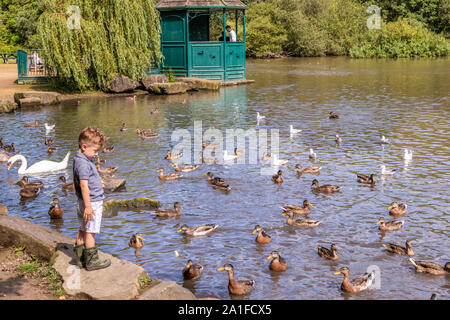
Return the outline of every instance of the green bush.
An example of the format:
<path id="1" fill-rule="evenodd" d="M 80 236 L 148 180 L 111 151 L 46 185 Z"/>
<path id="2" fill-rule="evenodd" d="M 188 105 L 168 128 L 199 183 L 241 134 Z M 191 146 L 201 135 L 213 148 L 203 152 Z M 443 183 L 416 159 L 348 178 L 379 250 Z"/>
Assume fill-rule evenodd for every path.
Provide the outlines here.
<path id="1" fill-rule="evenodd" d="M 365 40 L 360 44 L 353 47 L 350 51 L 351 57 L 358 58 L 390 58 L 413 57 L 435 57 L 448 55 L 450 51 L 450 43 L 441 35 L 435 34 L 425 28 L 423 24 L 414 20 L 408 20 L 400 17 L 397 21 L 384 24 L 380 30 L 374 29 L 368 30 Z"/>

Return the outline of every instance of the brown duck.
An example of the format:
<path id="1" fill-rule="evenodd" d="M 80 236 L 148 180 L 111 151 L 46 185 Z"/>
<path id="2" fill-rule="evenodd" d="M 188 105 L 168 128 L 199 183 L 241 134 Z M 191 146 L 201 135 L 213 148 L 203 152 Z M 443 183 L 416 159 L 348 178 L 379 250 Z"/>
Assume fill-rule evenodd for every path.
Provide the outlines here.
<path id="1" fill-rule="evenodd" d="M 49 209 L 48 213 L 51 219 L 61 219 L 64 213 L 63 209 L 59 206 L 59 200 L 60 199 L 56 198 L 49 204 L 53 204 Z"/>
<path id="2" fill-rule="evenodd" d="M 312 185 L 313 191 L 327 193 L 339 192 L 340 191 L 340 187 L 339 186 L 327 185 L 329 184 L 325 185 L 319 186 L 319 183 L 317 179 L 315 179 L 312 181 Z"/>
<path id="3" fill-rule="evenodd" d="M 415 254 L 414 253 L 410 244 L 410 240 L 407 240 L 406 242 L 406 246 L 404 247 L 401 246 L 396 244 L 390 243 L 383 243 L 383 245 L 386 249 L 388 251 L 392 253 L 403 255 L 413 256 Z"/>
<path id="4" fill-rule="evenodd" d="M 283 173 L 281 170 L 278 170 L 277 174 L 273 175 L 272 177 L 272 181 L 278 184 L 281 184 L 283 181 L 284 180 L 280 177 L 285 175 Z"/>
<path id="5" fill-rule="evenodd" d="M 395 216 L 400 216 L 406 214 L 407 210 L 407 205 L 405 204 L 399 204 L 396 202 L 392 202 L 390 206 L 388 207 L 389 213 L 390 215 Z"/>
<path id="6" fill-rule="evenodd" d="M 293 219 L 294 215 L 295 214 L 291 211 L 286 211 L 288 212 L 285 212 L 281 215 L 283 216 L 287 215 L 288 217 L 287 221 L 285 222 L 289 225 L 293 226 L 312 227 L 317 227 L 321 222 L 316 220 L 306 219 L 301 219 L 295 220 Z"/>
<path id="7" fill-rule="evenodd" d="M 270 270 L 275 271 L 285 271 L 287 268 L 287 260 L 280 256 L 281 255 L 277 252 L 279 251 L 272 251 L 271 255 L 268 256 L 267 259 L 273 259 L 270 264 L 269 267 Z"/>
<path id="8" fill-rule="evenodd" d="M 224 271 L 223 270 L 227 271 L 229 280 L 228 286 L 228 290 L 230 294 L 238 295 L 242 295 L 249 294 L 253 289 L 255 285 L 255 281 L 253 280 L 237 281 L 234 277 L 234 269 L 232 265 L 230 264 L 225 264 L 224 266 L 216 270 L 220 271 Z"/>
<path id="9" fill-rule="evenodd" d="M 326 259 L 336 261 L 339 257 L 337 253 L 337 247 L 335 244 L 331 244 L 331 248 L 329 249 L 325 247 L 320 246 L 316 248 L 318 255 Z"/>
<path id="10" fill-rule="evenodd" d="M 313 206 L 308 200 L 304 200 L 302 206 L 290 205 L 285 205 L 280 208 L 282 208 L 284 212 L 291 211 L 296 215 L 307 215 L 311 212 L 309 207 L 313 207 Z"/>
<path id="11" fill-rule="evenodd" d="M 203 266 L 193 263 L 192 260 L 188 260 L 186 265 L 183 269 L 182 273 L 185 280 L 194 280 L 199 278 L 202 273 L 203 269 Z"/>
<path id="12" fill-rule="evenodd" d="M 66 182 L 66 180 L 65 176 L 60 176 L 58 179 L 62 181 L 62 187 L 63 189 L 67 189 L 73 191 L 75 190 L 75 187 L 73 182 L 69 184 L 69 183 Z"/>
<path id="13" fill-rule="evenodd" d="M 259 243 L 269 243 L 271 240 L 271 236 L 266 233 L 259 225 L 256 225 L 253 230 L 252 234 L 258 233 L 255 239 L 256 242 Z"/>
<path id="14" fill-rule="evenodd" d="M 375 273 L 373 272 L 369 273 L 365 273 L 362 277 L 357 278 L 350 281 L 349 278 L 350 271 L 348 267 L 344 267 L 333 274 L 335 275 L 340 274 L 344 274 L 344 279 L 341 285 L 341 290 L 347 292 L 352 292 L 350 293 L 362 291 L 367 289 L 370 288 L 375 278 Z"/>
<path id="15" fill-rule="evenodd" d="M 162 217 L 172 217 L 181 215 L 181 209 L 183 209 L 180 203 L 179 202 L 175 202 L 174 205 L 174 209 L 160 209 L 155 212 L 156 215 Z"/>
<path id="16" fill-rule="evenodd" d="M 422 261 L 418 261 L 412 258 L 409 258 L 410 262 L 415 266 L 416 272 L 422 272 L 437 275 L 450 274 L 450 262 L 447 262 L 443 267 L 435 263 L 431 262 Z"/>
<path id="17" fill-rule="evenodd" d="M 385 220 L 384 218 L 380 218 L 377 223 L 377 225 L 380 224 L 379 229 L 381 231 L 392 231 L 397 230 L 402 228 L 404 224 L 404 221 L 391 221 L 385 222 Z"/>

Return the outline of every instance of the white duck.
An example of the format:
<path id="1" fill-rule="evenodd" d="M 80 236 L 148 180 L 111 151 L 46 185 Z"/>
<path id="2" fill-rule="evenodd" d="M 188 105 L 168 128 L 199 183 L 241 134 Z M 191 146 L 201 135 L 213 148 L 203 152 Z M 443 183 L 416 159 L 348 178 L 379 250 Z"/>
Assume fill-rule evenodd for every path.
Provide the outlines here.
<path id="1" fill-rule="evenodd" d="M 396 171 L 396 169 L 392 170 L 393 171 L 386 170 L 386 169 L 385 165 L 381 165 L 381 174 L 384 175 L 394 175 Z"/>
<path id="2" fill-rule="evenodd" d="M 412 150 L 409 150 L 405 148 L 404 151 L 404 159 L 405 161 L 409 161 L 412 160 L 412 156 L 413 152 Z"/>
<path id="3" fill-rule="evenodd" d="M 223 157 L 225 161 L 230 160 L 232 160 L 238 158 L 238 156 L 236 155 L 229 155 L 227 152 L 227 150 L 225 150 L 223 156 Z"/>
<path id="4" fill-rule="evenodd" d="M 301 129 L 294 129 L 292 124 L 291 126 L 290 124 L 290 134 L 291 136 L 298 133 L 302 131 Z"/>
<path id="5" fill-rule="evenodd" d="M 383 144 L 390 144 L 390 143 L 389 139 L 385 138 L 385 136 L 383 135 L 380 140 L 380 143 Z"/>
<path id="6" fill-rule="evenodd" d="M 48 123 L 44 123 L 44 124 L 46 131 L 50 131 L 54 129 L 55 128 L 55 124 L 53 125 L 48 125 Z"/>
<path id="7" fill-rule="evenodd" d="M 67 168 L 70 152 L 68 152 L 64 159 L 60 162 L 51 161 L 47 160 L 40 161 L 27 168 L 27 161 L 25 157 L 21 155 L 16 155 L 11 157 L 8 161 L 8 171 L 12 165 L 17 161 L 21 161 L 21 165 L 17 172 L 20 174 L 28 174 L 41 173 L 55 171 L 63 170 Z"/>
<path id="8" fill-rule="evenodd" d="M 278 155 L 277 154 L 273 154 L 272 159 L 273 159 L 272 161 L 272 165 L 275 166 L 280 166 L 285 165 L 288 161 L 289 160 L 278 159 Z"/>
<path id="9" fill-rule="evenodd" d="M 309 153 L 309 158 L 311 161 L 315 161 L 316 159 L 316 154 L 312 148 L 309 149 L 310 155 Z"/>

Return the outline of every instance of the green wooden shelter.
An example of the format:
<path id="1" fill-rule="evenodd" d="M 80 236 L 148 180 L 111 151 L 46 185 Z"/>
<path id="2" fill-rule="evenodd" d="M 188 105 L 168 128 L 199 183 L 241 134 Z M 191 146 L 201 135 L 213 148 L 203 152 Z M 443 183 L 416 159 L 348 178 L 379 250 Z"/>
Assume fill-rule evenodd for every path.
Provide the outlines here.
<path id="1" fill-rule="evenodd" d="M 161 21 L 161 48 L 164 58 L 160 67 L 163 73 L 172 72 L 175 76 L 188 77 L 194 77 L 227 81 L 245 80 L 246 76 L 245 51 L 245 10 L 249 8 L 239 0 L 160 0 L 155 7 L 160 11 Z M 236 42 L 229 41 L 225 28 L 227 24 L 236 32 Z M 219 16 L 221 20 L 220 25 L 216 24 Z M 231 20 L 234 24 L 226 23 Z"/>

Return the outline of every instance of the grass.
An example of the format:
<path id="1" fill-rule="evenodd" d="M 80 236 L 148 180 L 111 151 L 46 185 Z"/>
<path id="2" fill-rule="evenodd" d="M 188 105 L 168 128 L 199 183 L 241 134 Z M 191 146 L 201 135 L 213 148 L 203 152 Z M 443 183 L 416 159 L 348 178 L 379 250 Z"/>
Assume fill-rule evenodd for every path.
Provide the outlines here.
<path id="1" fill-rule="evenodd" d="M 152 281 L 152 279 L 148 277 L 140 277 L 138 280 L 141 290 L 142 289 L 148 286 Z"/>
<path id="2" fill-rule="evenodd" d="M 66 295 L 66 293 L 62 286 L 62 278 L 56 270 L 49 266 L 49 263 L 40 261 L 37 257 L 32 254 L 30 256 L 32 260 L 31 262 L 23 264 L 17 267 L 17 270 L 20 274 L 35 278 L 42 278 L 47 281 L 49 285 L 49 289 L 54 297 L 62 297 Z M 21 254 L 25 251 L 25 246 L 20 248 L 14 248 L 16 255 Z"/>

